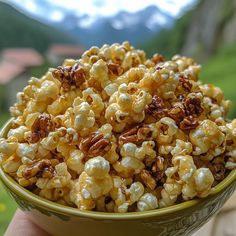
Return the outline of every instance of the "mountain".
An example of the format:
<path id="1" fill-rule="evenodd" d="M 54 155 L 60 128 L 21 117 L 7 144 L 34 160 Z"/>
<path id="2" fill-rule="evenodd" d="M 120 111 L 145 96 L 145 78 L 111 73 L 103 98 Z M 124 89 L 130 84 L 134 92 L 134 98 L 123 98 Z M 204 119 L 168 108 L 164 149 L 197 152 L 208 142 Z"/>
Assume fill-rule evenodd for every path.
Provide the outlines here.
<path id="1" fill-rule="evenodd" d="M 66 33 L 60 31 L 54 27 L 41 23 L 25 15 L 11 6 L 7 4 L 0 1 L 0 29 L 1 33 L 0 42 L 0 50 L 6 47 L 32 47 L 36 49 L 41 52 L 43 52 L 47 49 L 50 44 L 55 43 L 76 43 L 78 42 Z"/>
<path id="2" fill-rule="evenodd" d="M 87 47 L 94 45 L 98 45 L 99 46 L 105 43 L 121 42 L 125 40 L 129 40 L 132 44 L 137 45 L 144 42 L 162 29 L 165 28 L 169 28 L 174 24 L 175 19 L 166 13 L 162 11 L 155 6 L 150 6 L 142 10 L 134 13 L 123 11 L 118 12 L 116 15 L 107 17 L 92 17 L 87 15 L 77 16 L 71 13 L 67 13 L 67 14 L 62 21 L 53 23 L 57 28 L 62 28 L 74 36 L 79 37 L 81 44 Z"/>

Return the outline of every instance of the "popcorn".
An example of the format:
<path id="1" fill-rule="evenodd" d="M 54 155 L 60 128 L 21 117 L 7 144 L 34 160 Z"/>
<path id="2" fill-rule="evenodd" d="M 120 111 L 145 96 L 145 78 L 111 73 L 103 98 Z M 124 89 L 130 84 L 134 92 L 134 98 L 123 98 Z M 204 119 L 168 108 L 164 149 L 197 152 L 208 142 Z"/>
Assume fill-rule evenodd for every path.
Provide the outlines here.
<path id="1" fill-rule="evenodd" d="M 158 208 L 158 201 L 156 197 L 152 194 L 151 193 L 147 193 L 143 195 L 140 199 L 137 204 L 137 207 L 138 211 L 145 211 L 152 210 Z"/>
<path id="2" fill-rule="evenodd" d="M 83 161 L 85 157 L 82 151 L 78 150 L 75 149 L 70 152 L 70 156 L 69 157 L 66 161 L 66 163 L 69 169 L 73 170 L 74 171 L 78 174 L 81 174 L 84 170 L 84 161 Z"/>
<path id="3" fill-rule="evenodd" d="M 160 121 L 156 123 L 157 129 L 159 131 L 157 135 L 157 142 L 160 144 L 167 144 L 171 143 L 173 139 L 175 134 L 177 134 L 178 128 L 174 120 L 170 118 L 166 117 L 165 117 L 160 120 Z"/>
<path id="4" fill-rule="evenodd" d="M 6 139 L 1 138 L 0 141 L 0 153 L 1 153 L 3 157 L 9 157 L 14 154 L 16 150 L 18 147 L 17 139 L 10 141 L 12 140 Z"/>
<path id="5" fill-rule="evenodd" d="M 91 177 L 93 177 L 99 179 L 103 179 L 104 177 L 104 176 L 108 175 L 110 168 L 109 162 L 107 161 L 102 157 L 98 156 L 98 157 L 93 158 L 87 161 L 85 165 L 85 172 Z"/>
<path id="6" fill-rule="evenodd" d="M 155 143 L 152 141 L 147 141 L 143 142 L 141 147 L 139 149 L 135 144 L 131 143 L 127 143 L 122 146 L 120 153 L 122 156 L 123 157 L 127 157 L 127 156 L 136 158 L 142 161 L 143 159 L 148 157 L 152 159 L 156 156 L 156 152 L 152 149 L 155 147 Z"/>
<path id="7" fill-rule="evenodd" d="M 204 198 L 211 194 L 214 187 L 228 175 L 229 171 L 236 168 L 236 120 L 230 121 L 225 118 L 231 106 L 231 101 L 224 100 L 223 92 L 213 85 L 205 85 L 197 80 L 201 67 L 193 59 L 177 55 L 168 61 L 161 54 L 154 54 L 152 58 L 147 59 L 144 51 L 135 48 L 127 42 L 110 44 L 105 44 L 101 48 L 93 47 L 84 52 L 81 58 L 65 60 L 62 65 L 51 69 L 41 78 L 31 78 L 23 91 L 18 93 L 16 102 L 10 109 L 13 119 L 10 129 L 0 141 L 0 163 L 4 171 L 9 174 L 22 186 L 28 189 L 35 189 L 34 193 L 49 200 L 68 206 L 76 207 L 81 210 L 89 210 L 124 213 L 135 211 L 146 211 L 174 205 L 195 198 Z"/>
<path id="8" fill-rule="evenodd" d="M 111 97 L 109 103 L 111 104 L 106 108 L 105 118 L 109 120 L 112 126 L 114 122 L 114 131 L 122 131 L 127 123 L 134 122 L 141 122 L 145 119 L 145 114 L 144 110 L 146 106 L 151 103 L 151 95 L 143 90 L 140 90 L 135 83 L 130 83 L 127 85 L 123 83 L 119 86 L 118 91 L 114 93 Z"/>
<path id="9" fill-rule="evenodd" d="M 129 197 L 130 201 L 129 199 L 129 204 L 132 204 L 138 201 L 144 193 L 144 186 L 139 182 L 134 182 L 127 191 L 130 195 Z"/>
<path id="10" fill-rule="evenodd" d="M 189 136 L 192 143 L 195 147 L 195 149 L 193 152 L 194 155 L 198 155 L 207 153 L 206 158 L 210 160 L 224 152 L 225 148 L 222 146 L 225 141 L 225 135 L 223 134 L 215 123 L 209 120 L 205 120 L 200 123 L 200 124 L 195 130 L 191 131 Z"/>

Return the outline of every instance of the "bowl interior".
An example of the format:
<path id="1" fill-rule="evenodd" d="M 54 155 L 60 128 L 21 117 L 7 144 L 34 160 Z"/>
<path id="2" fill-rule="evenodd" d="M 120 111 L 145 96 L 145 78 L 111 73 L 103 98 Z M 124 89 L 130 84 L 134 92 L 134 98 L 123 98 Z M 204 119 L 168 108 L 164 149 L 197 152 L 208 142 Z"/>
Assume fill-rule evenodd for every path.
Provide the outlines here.
<path id="1" fill-rule="evenodd" d="M 71 216 L 77 216 L 96 219 L 101 219 L 124 220 L 135 219 L 146 218 L 154 216 L 163 216 L 168 214 L 172 214 L 192 207 L 198 205 L 200 206 L 202 203 L 210 201 L 212 196 L 216 195 L 223 191 L 236 180 L 236 169 L 231 171 L 227 177 L 221 182 L 213 188 L 212 194 L 206 198 L 202 199 L 196 199 L 164 208 L 157 209 L 144 212 L 114 213 L 107 213 L 91 211 L 82 211 L 72 207 L 66 206 L 50 201 L 39 196 L 34 194 L 28 190 L 18 184 L 11 176 L 4 172 L 0 165 L 0 179 L 9 191 L 34 204 L 38 206 L 56 213 L 63 214 Z M 12 122 L 11 118 L 5 125 L 2 129 L 0 133 L 0 137 L 6 137 Z"/>

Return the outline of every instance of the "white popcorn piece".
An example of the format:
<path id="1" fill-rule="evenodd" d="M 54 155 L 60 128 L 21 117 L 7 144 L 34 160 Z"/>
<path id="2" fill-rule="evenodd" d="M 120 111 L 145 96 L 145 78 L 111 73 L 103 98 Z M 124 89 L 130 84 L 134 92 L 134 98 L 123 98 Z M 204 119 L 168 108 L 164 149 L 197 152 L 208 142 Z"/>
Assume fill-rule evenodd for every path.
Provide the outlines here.
<path id="1" fill-rule="evenodd" d="M 82 151 L 78 150 L 72 150 L 69 157 L 66 161 L 66 163 L 68 167 L 69 168 L 74 171 L 78 174 L 81 174 L 84 170 L 84 162 L 83 164 L 84 155 Z"/>
<path id="2" fill-rule="evenodd" d="M 155 195 L 154 197 L 154 195 L 150 193 L 147 193 L 143 195 L 140 199 L 137 204 L 137 207 L 138 211 L 145 211 L 152 210 L 158 208 L 158 201 L 156 197 Z"/>
<path id="3" fill-rule="evenodd" d="M 85 164 L 85 168 L 84 169 L 87 174 L 91 177 L 99 179 L 102 179 L 108 175 L 110 169 L 110 165 L 109 162 L 102 157 L 100 156 L 99 156 L 88 160 Z"/>

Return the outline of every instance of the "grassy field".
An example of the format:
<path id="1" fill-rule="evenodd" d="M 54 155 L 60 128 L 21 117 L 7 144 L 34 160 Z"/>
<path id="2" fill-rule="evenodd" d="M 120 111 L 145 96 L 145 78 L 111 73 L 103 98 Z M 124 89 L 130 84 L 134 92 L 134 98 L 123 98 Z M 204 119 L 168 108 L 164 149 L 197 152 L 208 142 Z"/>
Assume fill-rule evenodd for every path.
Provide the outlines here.
<path id="1" fill-rule="evenodd" d="M 16 209 L 16 205 L 15 203 L 9 196 L 4 189 L 1 183 L 0 184 L 0 236 L 4 235 L 4 233 L 14 213 Z M 1 114 L 0 115 L 0 128 L 4 124 L 9 117 L 9 114 L 7 113 L 3 113 Z"/>
<path id="2" fill-rule="evenodd" d="M 236 45 L 231 45 L 221 50 L 216 56 L 211 59 L 204 65 L 203 64 L 202 72 L 200 78 L 200 79 L 205 82 L 214 84 L 218 86 L 224 91 L 225 97 L 227 99 L 229 99 L 233 101 L 233 107 L 229 115 L 230 118 L 236 118 Z"/>
<path id="3" fill-rule="evenodd" d="M 4 233 L 14 213 L 16 209 L 16 205 L 14 201 L 9 196 L 6 192 L 0 182 L 0 236 L 4 235 Z"/>
<path id="4" fill-rule="evenodd" d="M 9 196 L 6 192 L 0 182 L 0 236 L 4 235 L 4 233 L 16 209 L 16 205 L 15 203 Z M 35 68 L 31 69 L 30 74 L 33 76 L 39 77 L 46 73 L 48 69 L 48 68 L 53 66 L 46 61 L 42 66 Z M 8 112 L 0 112 L 0 128 L 8 120 L 10 116 Z M 0 108 L 5 109 L 3 96 L 1 97 L 5 91 L 5 87 L 1 86 L 0 87 Z"/>

